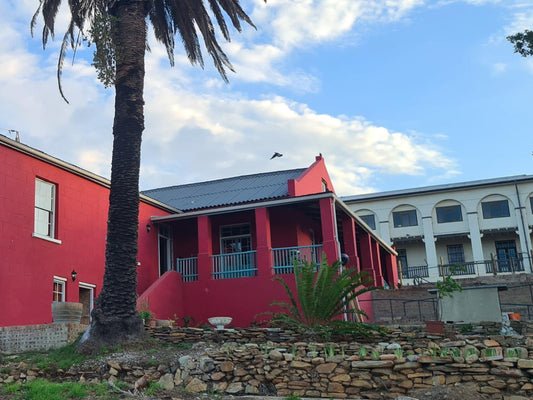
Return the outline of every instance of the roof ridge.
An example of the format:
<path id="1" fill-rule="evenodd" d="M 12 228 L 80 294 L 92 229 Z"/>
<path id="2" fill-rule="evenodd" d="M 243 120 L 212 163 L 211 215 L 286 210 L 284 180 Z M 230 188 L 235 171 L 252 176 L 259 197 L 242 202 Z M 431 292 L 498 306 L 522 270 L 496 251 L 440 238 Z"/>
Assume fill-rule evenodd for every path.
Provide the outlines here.
<path id="1" fill-rule="evenodd" d="M 205 184 L 239 179 L 257 176 L 262 176 L 278 174 L 290 172 L 300 171 L 304 171 L 308 168 L 296 168 L 292 169 L 282 170 L 277 171 L 265 172 L 252 174 L 248 174 L 236 176 L 205 181 L 188 183 L 179 185 L 175 185 L 149 189 L 141 191 L 141 193 L 145 193 L 162 190 L 170 190 L 178 188 L 196 186 Z"/>

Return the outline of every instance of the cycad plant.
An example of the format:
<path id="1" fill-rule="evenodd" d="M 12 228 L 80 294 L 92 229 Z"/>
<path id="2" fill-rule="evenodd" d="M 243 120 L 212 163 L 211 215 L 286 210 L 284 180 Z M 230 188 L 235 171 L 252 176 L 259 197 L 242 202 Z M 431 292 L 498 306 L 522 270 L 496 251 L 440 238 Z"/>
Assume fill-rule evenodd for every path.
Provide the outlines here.
<path id="1" fill-rule="evenodd" d="M 339 260 L 330 265 L 324 255 L 320 265 L 303 260 L 294 263 L 294 275 L 297 291 L 293 293 L 288 284 L 279 276 L 274 279 L 282 284 L 291 302 L 272 302 L 272 306 L 279 306 L 285 311 L 274 315 L 273 322 L 284 323 L 290 326 L 307 329 L 313 331 L 321 330 L 325 327 L 332 326 L 336 318 L 346 313 L 367 315 L 361 310 L 349 308 L 350 303 L 362 294 L 377 289 L 369 284 L 373 281 L 364 274 L 352 269 L 342 269 Z"/>

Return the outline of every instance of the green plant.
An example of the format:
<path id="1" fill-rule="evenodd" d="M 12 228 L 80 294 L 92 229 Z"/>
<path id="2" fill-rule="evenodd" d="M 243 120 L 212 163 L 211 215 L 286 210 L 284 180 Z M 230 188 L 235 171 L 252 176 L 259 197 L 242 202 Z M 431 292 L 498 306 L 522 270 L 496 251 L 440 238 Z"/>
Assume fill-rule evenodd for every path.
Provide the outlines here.
<path id="1" fill-rule="evenodd" d="M 429 350 L 430 355 L 433 357 L 438 357 L 439 354 L 438 349 L 437 347 L 431 347 Z"/>
<path id="2" fill-rule="evenodd" d="M 327 348 L 326 346 L 325 352 L 327 357 L 334 357 L 335 353 L 335 349 L 333 345 L 334 344 L 330 344 Z"/>
<path id="3" fill-rule="evenodd" d="M 184 316 L 182 319 L 183 322 L 185 327 L 190 327 L 188 326 L 192 325 L 190 324 L 195 322 L 195 319 L 191 316 Z"/>
<path id="4" fill-rule="evenodd" d="M 511 358 L 519 358 L 520 356 L 520 352 L 518 349 L 514 348 L 507 348 L 505 354 L 506 352 L 506 357 Z"/>
<path id="5" fill-rule="evenodd" d="M 360 350 L 359 351 L 359 357 L 362 358 L 366 357 L 367 353 L 367 350 L 365 346 L 361 346 Z"/>
<path id="6" fill-rule="evenodd" d="M 371 354 L 372 358 L 378 360 L 380 356 L 380 352 L 377 350 L 373 350 Z"/>
<path id="7" fill-rule="evenodd" d="M 465 349 L 464 354 L 465 358 L 466 358 L 472 355 L 476 355 L 477 353 L 476 349 L 472 347 L 470 347 Z"/>
<path id="8" fill-rule="evenodd" d="M 151 396 L 162 390 L 161 386 L 158 383 L 150 381 L 147 388 L 144 393 L 150 396 Z"/>
<path id="9" fill-rule="evenodd" d="M 342 269 L 339 260 L 329 265 L 324 254 L 322 264 L 310 263 L 305 260 L 294 262 L 294 275 L 296 286 L 296 293 L 292 292 L 288 285 L 282 278 L 277 277 L 274 279 L 282 284 L 289 298 L 289 303 L 283 302 L 275 302 L 270 305 L 282 307 L 284 312 L 273 315 L 273 322 L 286 324 L 293 327 L 307 329 L 312 331 L 321 330 L 330 325 L 335 318 L 346 313 L 352 313 L 364 314 L 364 312 L 350 308 L 350 303 L 360 295 L 377 288 L 368 285 L 373 281 L 364 274 L 351 269 Z"/>
<path id="10" fill-rule="evenodd" d="M 493 357 L 497 355 L 497 353 L 496 349 L 492 348 L 486 348 L 482 350 L 482 352 L 483 356 L 488 358 L 489 357 Z"/>
<path id="11" fill-rule="evenodd" d="M 450 354 L 448 354 L 448 349 L 444 348 L 440 350 L 440 357 L 446 357 Z"/>
<path id="12" fill-rule="evenodd" d="M 461 351 L 457 348 L 452 348 L 451 350 L 450 348 L 450 353 L 452 357 L 459 357 L 461 353 L 459 352 Z"/>
<path id="13" fill-rule="evenodd" d="M 462 286 L 451 276 L 446 276 L 443 281 L 439 281 L 435 284 L 438 291 L 438 295 L 441 299 L 447 296 L 453 297 L 453 292 L 457 291 L 460 292 L 462 291 Z"/>
<path id="14" fill-rule="evenodd" d="M 465 324 L 460 327 L 460 332 L 464 334 L 467 333 L 472 332 L 473 328 L 472 324 Z"/>
<path id="15" fill-rule="evenodd" d="M 296 395 L 289 395 L 285 397 L 284 396 L 284 400 L 301 400 L 301 397 Z"/>
<path id="16" fill-rule="evenodd" d="M 296 357 L 297 353 L 297 347 L 294 345 L 293 344 L 291 351 L 293 357 Z"/>
<path id="17" fill-rule="evenodd" d="M 403 353 L 404 355 L 403 349 L 399 348 L 394 350 L 394 355 L 395 355 L 397 359 L 402 359 L 403 357 Z"/>
<path id="18" fill-rule="evenodd" d="M 148 360 L 146 363 L 148 366 L 156 366 L 157 364 L 157 360 L 153 359 Z"/>

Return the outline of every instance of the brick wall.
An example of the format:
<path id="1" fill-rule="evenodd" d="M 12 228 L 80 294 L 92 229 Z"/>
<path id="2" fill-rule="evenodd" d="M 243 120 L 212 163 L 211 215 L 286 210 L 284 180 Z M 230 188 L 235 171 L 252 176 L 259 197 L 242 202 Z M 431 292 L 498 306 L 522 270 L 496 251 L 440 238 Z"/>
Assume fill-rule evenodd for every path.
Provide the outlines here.
<path id="1" fill-rule="evenodd" d="M 30 325 L 20 326 L 0 327 L 0 352 L 8 354 L 18 353 L 33 350 L 46 350 L 52 348 L 58 348 L 74 341 L 78 337 L 79 333 L 85 330 L 88 326 L 79 324 L 45 324 L 43 325 Z"/>

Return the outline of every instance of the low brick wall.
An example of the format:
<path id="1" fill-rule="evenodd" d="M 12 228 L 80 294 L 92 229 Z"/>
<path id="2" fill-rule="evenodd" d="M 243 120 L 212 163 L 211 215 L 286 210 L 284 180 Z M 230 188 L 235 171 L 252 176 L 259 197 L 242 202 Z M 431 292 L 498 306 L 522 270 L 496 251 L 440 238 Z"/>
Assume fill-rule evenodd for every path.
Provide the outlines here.
<path id="1" fill-rule="evenodd" d="M 34 350 L 46 350 L 52 348 L 58 348 L 74 341 L 78 337 L 79 333 L 86 329 L 88 325 L 59 323 L 59 324 L 28 325 L 22 326 L 0 327 L 0 352 L 7 354 L 19 353 Z"/>

